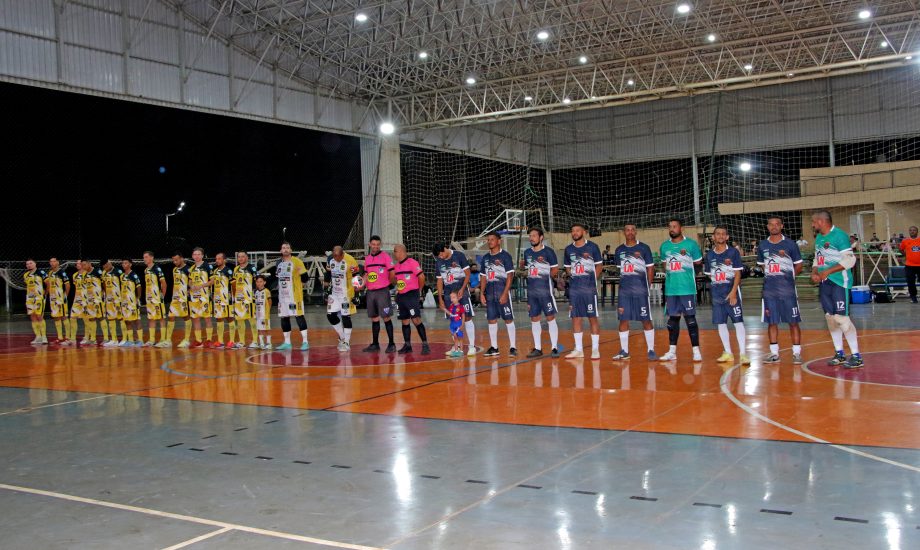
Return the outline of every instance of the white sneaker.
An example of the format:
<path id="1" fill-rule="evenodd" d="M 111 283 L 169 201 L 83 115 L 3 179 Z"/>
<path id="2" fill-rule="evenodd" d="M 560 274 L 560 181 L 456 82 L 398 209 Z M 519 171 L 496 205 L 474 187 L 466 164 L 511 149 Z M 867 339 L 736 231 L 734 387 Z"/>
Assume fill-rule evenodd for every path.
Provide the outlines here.
<path id="1" fill-rule="evenodd" d="M 590 358 L 593 359 L 600 359 L 600 353 L 598 348 L 593 348 L 591 354 Z"/>
<path id="2" fill-rule="evenodd" d="M 123 340 L 117 344 L 120 347 L 132 347 L 133 345 L 133 341 Z"/>
<path id="3" fill-rule="evenodd" d="M 84 339 L 80 340 L 79 344 L 83 346 L 90 345 L 90 341 L 86 338 L 82 338 Z"/>
<path id="4" fill-rule="evenodd" d="M 254 341 L 250 344 L 249 343 L 248 349 L 260 349 L 260 347 L 258 343 Z"/>
<path id="5" fill-rule="evenodd" d="M 157 343 L 156 342 L 155 347 L 160 348 L 168 348 L 172 347 L 172 343 L 167 341 L 161 341 Z"/>
<path id="6" fill-rule="evenodd" d="M 41 338 L 40 336 L 36 336 L 29 344 L 36 345 L 40 344 L 41 340 Z"/>
<path id="7" fill-rule="evenodd" d="M 677 359 L 676 353 L 672 352 L 668 352 L 659 358 L 660 361 L 673 361 Z"/>
<path id="8" fill-rule="evenodd" d="M 467 356 L 472 357 L 476 355 L 477 353 L 477 348 L 474 346 L 469 346 L 467 353 Z"/>
<path id="9" fill-rule="evenodd" d="M 346 343 L 342 340 L 339 340 L 337 347 L 338 352 L 343 352 L 347 351 Z"/>
<path id="10" fill-rule="evenodd" d="M 154 341 L 150 340 L 145 343 L 143 343 L 143 347 L 153 347 L 157 344 Z"/>
<path id="11" fill-rule="evenodd" d="M 579 350 L 575 349 L 567 354 L 565 358 L 569 359 L 576 358 L 583 358 L 584 356 L 583 350 Z"/>
<path id="12" fill-rule="evenodd" d="M 39 344 L 43 345 L 47 345 L 48 343 L 48 341 L 46 337 L 41 337 L 40 340 Z"/>
<path id="13" fill-rule="evenodd" d="M 702 356 L 700 352 L 698 351 L 694 351 L 693 354 L 693 361 L 696 362 L 701 362 L 702 360 Z"/>
<path id="14" fill-rule="evenodd" d="M 177 346 L 177 348 L 183 349 L 191 347 L 190 346 L 190 342 L 187 340 L 182 340 Z"/>
<path id="15" fill-rule="evenodd" d="M 345 341 L 344 343 L 345 351 L 350 351 L 350 343 L 349 341 Z"/>
<path id="16" fill-rule="evenodd" d="M 118 345 L 118 343 L 114 341 L 111 340 L 103 342 L 103 347 L 108 348 L 113 347 Z"/>

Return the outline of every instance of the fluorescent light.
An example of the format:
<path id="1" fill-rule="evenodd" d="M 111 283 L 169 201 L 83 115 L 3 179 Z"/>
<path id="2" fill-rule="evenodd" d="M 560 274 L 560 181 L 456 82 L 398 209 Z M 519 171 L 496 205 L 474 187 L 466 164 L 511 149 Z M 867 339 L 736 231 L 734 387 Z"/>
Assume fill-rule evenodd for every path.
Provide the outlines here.
<path id="1" fill-rule="evenodd" d="M 880 44 L 880 47 L 883 48 L 887 48 L 889 45 L 890 44 L 886 41 L 882 41 Z"/>
<path id="2" fill-rule="evenodd" d="M 583 55 L 579 57 L 579 63 L 584 64 L 585 64 L 588 62 L 588 58 L 585 56 Z"/>
<path id="3" fill-rule="evenodd" d="M 867 9 L 863 9 L 857 13 L 859 18 L 864 20 L 870 18 L 872 15 L 871 11 Z"/>
<path id="4" fill-rule="evenodd" d="M 465 80 L 466 84 L 470 85 L 474 85 L 477 82 L 475 78 L 471 76 L 472 77 L 469 77 Z"/>
<path id="5" fill-rule="evenodd" d="M 687 3 L 682 3 L 677 6 L 676 11 L 681 14 L 686 14 L 690 12 L 691 10 L 691 6 Z"/>
<path id="6" fill-rule="evenodd" d="M 428 53 L 425 51 L 420 51 L 418 54 L 418 58 L 423 60 L 428 58 Z"/>
<path id="7" fill-rule="evenodd" d="M 630 79 L 627 81 L 627 85 L 629 86 L 633 86 L 635 83 L 636 82 L 632 79 Z"/>
<path id="8" fill-rule="evenodd" d="M 562 100 L 563 104 L 569 104 L 571 101 L 571 99 L 567 97 Z"/>
<path id="9" fill-rule="evenodd" d="M 747 172 L 751 170 L 752 167 L 750 163 L 745 161 L 746 162 L 742 162 L 739 166 L 739 169 L 743 172 Z"/>
<path id="10" fill-rule="evenodd" d="M 539 40 L 544 41 L 548 39 L 549 35 L 548 31 L 542 30 L 538 32 L 536 36 Z"/>
<path id="11" fill-rule="evenodd" d="M 529 95 L 525 95 L 527 96 L 524 96 L 524 101 L 525 101 L 529 102 L 533 100 L 533 97 Z"/>
<path id="12" fill-rule="evenodd" d="M 752 71 L 753 69 L 753 65 L 751 64 L 745 64 L 743 68 L 744 68 L 745 71 Z"/>
<path id="13" fill-rule="evenodd" d="M 796 75 L 793 73 L 787 73 L 787 77 L 793 77 Z"/>
<path id="14" fill-rule="evenodd" d="M 710 34 L 707 36 L 707 40 L 711 43 L 713 43 L 717 40 L 717 36 L 714 34 Z"/>
<path id="15" fill-rule="evenodd" d="M 907 60 L 911 60 L 913 57 L 912 55 L 908 55 L 904 58 Z"/>
<path id="16" fill-rule="evenodd" d="M 355 15 L 355 20 L 360 23 L 366 22 L 368 20 L 368 16 L 365 14 L 361 12 L 360 12 Z"/>
<path id="17" fill-rule="evenodd" d="M 395 131 L 395 126 L 390 122 L 382 122 L 379 127 L 380 133 L 386 135 L 392 135 Z"/>

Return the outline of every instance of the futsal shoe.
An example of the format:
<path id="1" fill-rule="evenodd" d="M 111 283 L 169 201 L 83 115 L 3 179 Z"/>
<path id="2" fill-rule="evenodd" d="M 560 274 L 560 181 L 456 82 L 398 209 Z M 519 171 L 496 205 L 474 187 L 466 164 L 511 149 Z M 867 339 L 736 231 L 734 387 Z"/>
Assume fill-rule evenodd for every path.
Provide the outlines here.
<path id="1" fill-rule="evenodd" d="M 64 339 L 59 342 L 59 345 L 64 346 L 72 346 L 74 345 L 73 341 L 72 341 L 68 339 Z"/>
<path id="2" fill-rule="evenodd" d="M 560 356 L 560 352 L 559 351 L 557 348 L 553 348 L 551 351 L 551 355 L 550 353 L 551 358 L 557 358 Z"/>
<path id="3" fill-rule="evenodd" d="M 133 347 L 144 347 L 144 342 L 140 340 L 138 340 L 133 343 Z"/>
<path id="4" fill-rule="evenodd" d="M 739 357 L 739 361 L 741 365 L 747 365 L 751 364 L 751 360 L 747 355 L 741 354 Z M 793 356 L 793 361 L 795 364 L 795 357 L 797 356 Z"/>
<path id="5" fill-rule="evenodd" d="M 280 351 L 284 351 L 291 350 L 292 348 L 291 344 L 286 342 L 281 344 L 280 344 L 274 349 Z"/>
<path id="6" fill-rule="evenodd" d="M 235 349 L 235 344 L 233 341 L 229 341 L 225 344 L 224 349 L 225 350 L 231 350 Z"/>
<path id="7" fill-rule="evenodd" d="M 385 353 L 390 354 L 394 353 L 397 351 L 394 343 L 389 343 L 385 349 Z"/>
<path id="8" fill-rule="evenodd" d="M 398 351 L 399 354 L 404 354 L 411 353 L 412 351 L 412 346 L 407 343 L 401 347 Z"/>
<path id="9" fill-rule="evenodd" d="M 449 355 L 450 357 L 455 358 L 461 358 L 464 356 L 464 352 L 462 350 L 458 350 L 454 349 L 455 350 L 450 350 Z"/>
<path id="10" fill-rule="evenodd" d="M 779 355 L 775 354 L 770 354 L 766 356 L 765 356 L 763 360 L 764 363 L 779 363 L 780 359 Z"/>
<path id="11" fill-rule="evenodd" d="M 422 347 L 421 354 L 424 355 L 429 355 L 431 352 L 429 345 L 426 341 L 422 343 Z"/>
<path id="12" fill-rule="evenodd" d="M 515 357 L 517 356 L 517 352 L 516 348 L 513 347 L 509 349 L 509 355 L 513 357 Z"/>
<path id="13" fill-rule="evenodd" d="M 35 336 L 35 338 L 31 341 L 30 342 L 31 345 L 37 345 L 41 343 L 41 337 L 39 336 Z"/>
<path id="14" fill-rule="evenodd" d="M 529 358 L 535 358 L 542 357 L 543 355 L 543 351 L 535 348 L 528 353 L 526 357 Z"/>
<path id="15" fill-rule="evenodd" d="M 343 340 L 339 340 L 337 346 L 337 351 L 342 352 L 344 352 L 348 350 L 344 341 Z"/>
<path id="16" fill-rule="evenodd" d="M 260 345 L 255 341 L 253 341 L 248 347 L 248 349 L 254 349 L 252 350 L 259 349 L 260 349 Z"/>
<path id="17" fill-rule="evenodd" d="M 122 340 L 122 341 L 118 343 L 118 347 L 122 347 L 126 348 L 127 347 L 131 347 L 133 344 L 133 342 L 126 340 Z"/>
<path id="18" fill-rule="evenodd" d="M 144 347 L 154 347 L 158 344 L 152 340 L 150 340 L 145 343 L 144 342 Z"/>
<path id="19" fill-rule="evenodd" d="M 236 342 L 237 343 L 233 343 L 232 348 L 229 349 L 236 350 L 240 350 L 245 349 L 245 347 L 242 343 Z"/>
<path id="20" fill-rule="evenodd" d="M 350 352 L 351 347 L 349 341 L 344 341 L 344 345 L 345 349 L 346 352 Z"/>
<path id="21" fill-rule="evenodd" d="M 189 348 L 191 343 L 187 340 L 182 340 L 177 346 L 177 348 L 184 349 Z"/>
<path id="22" fill-rule="evenodd" d="M 500 353 L 498 349 L 490 346 L 485 352 L 483 356 L 488 357 L 496 356 Z"/>
<path id="23" fill-rule="evenodd" d="M 648 361 L 654 361 L 658 360 L 658 356 L 654 350 L 648 350 L 647 355 Z"/>
<path id="24" fill-rule="evenodd" d="M 302 351 L 307 351 L 311 348 L 310 347 L 309 343 L 305 341 L 306 342 L 302 342 L 300 349 Z"/>
<path id="25" fill-rule="evenodd" d="M 729 363 L 734 362 L 734 357 L 732 353 L 726 351 L 718 357 L 717 362 L 720 363 Z"/>
<path id="26" fill-rule="evenodd" d="M 260 345 L 260 349 L 265 350 L 271 350 L 273 349 L 272 345 L 268 343 L 265 343 Z"/>
<path id="27" fill-rule="evenodd" d="M 367 353 L 375 353 L 379 352 L 381 348 L 380 348 L 379 344 L 377 344 L 373 343 L 369 345 L 362 349 L 362 352 Z"/>
<path id="28" fill-rule="evenodd" d="M 794 365 L 800 365 L 804 362 L 803 361 L 801 354 L 793 354 L 793 361 L 792 361 Z"/>
<path id="29" fill-rule="evenodd" d="M 194 349 L 201 348 L 205 345 L 201 342 L 196 340 L 196 341 L 191 342 L 188 346 L 188 347 Z"/>
<path id="30" fill-rule="evenodd" d="M 216 341 L 210 341 L 205 343 L 204 347 L 208 349 L 222 349 L 224 345 L 222 342 Z"/>
<path id="31" fill-rule="evenodd" d="M 852 354 L 846 362 L 842 364 L 843 368 L 848 369 L 854 369 L 863 367 L 864 363 L 862 357 L 858 354 Z"/>
<path id="32" fill-rule="evenodd" d="M 692 358 L 693 362 L 702 362 L 702 356 L 699 350 L 694 350 L 693 352 L 693 356 Z"/>
<path id="33" fill-rule="evenodd" d="M 110 347 L 115 347 L 119 345 L 117 341 L 113 340 L 111 340 L 103 343 L 103 347 L 112 348 Z"/>
<path id="34" fill-rule="evenodd" d="M 842 365 L 847 362 L 847 360 L 844 354 L 840 352 L 837 352 L 834 357 L 827 362 L 827 366 L 838 366 Z"/>
<path id="35" fill-rule="evenodd" d="M 474 357 L 477 353 L 477 348 L 474 346 L 469 346 L 468 350 L 466 354 L 466 355 L 470 357 Z"/>
<path id="36" fill-rule="evenodd" d="M 161 348 L 170 348 L 172 347 L 172 343 L 170 341 L 162 340 L 156 344 L 156 347 Z"/>
<path id="37" fill-rule="evenodd" d="M 564 357 L 568 359 L 583 358 L 584 354 L 583 350 L 575 349 L 569 353 Z"/>
<path id="38" fill-rule="evenodd" d="M 600 359 L 601 357 L 600 353 L 598 348 L 592 348 L 592 351 L 590 357 L 592 359 Z"/>
<path id="39" fill-rule="evenodd" d="M 677 356 L 675 352 L 670 351 L 665 354 L 659 358 L 659 361 L 673 361 L 677 360 Z"/>
<path id="40" fill-rule="evenodd" d="M 630 354 L 626 351 L 621 349 L 618 353 L 617 355 L 613 356 L 612 360 L 617 361 L 627 360 L 630 359 Z"/>

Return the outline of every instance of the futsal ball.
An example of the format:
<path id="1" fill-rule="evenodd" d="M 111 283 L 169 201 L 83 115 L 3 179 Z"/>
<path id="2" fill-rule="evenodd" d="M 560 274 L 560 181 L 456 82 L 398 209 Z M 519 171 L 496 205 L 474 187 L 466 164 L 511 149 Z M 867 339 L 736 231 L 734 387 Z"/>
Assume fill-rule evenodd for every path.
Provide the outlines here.
<path id="1" fill-rule="evenodd" d="M 360 288 L 364 286 L 364 282 L 363 278 L 359 275 L 355 275 L 352 279 L 352 284 L 354 288 Z"/>

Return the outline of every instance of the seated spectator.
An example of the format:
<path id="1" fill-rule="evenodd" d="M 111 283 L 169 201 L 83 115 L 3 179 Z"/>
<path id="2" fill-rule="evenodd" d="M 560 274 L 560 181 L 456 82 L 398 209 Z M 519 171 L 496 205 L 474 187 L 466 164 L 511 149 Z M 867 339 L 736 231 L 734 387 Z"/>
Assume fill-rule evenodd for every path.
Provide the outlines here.
<path id="1" fill-rule="evenodd" d="M 470 295 L 474 307 L 480 303 L 480 275 L 478 262 L 471 262 L 470 271 L 470 279 L 469 283 Z"/>

